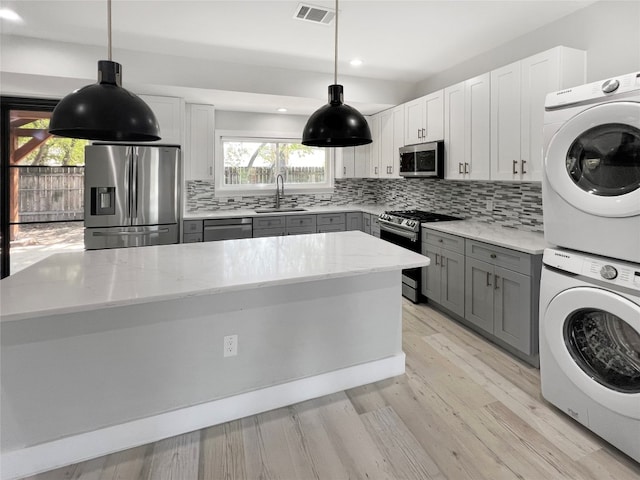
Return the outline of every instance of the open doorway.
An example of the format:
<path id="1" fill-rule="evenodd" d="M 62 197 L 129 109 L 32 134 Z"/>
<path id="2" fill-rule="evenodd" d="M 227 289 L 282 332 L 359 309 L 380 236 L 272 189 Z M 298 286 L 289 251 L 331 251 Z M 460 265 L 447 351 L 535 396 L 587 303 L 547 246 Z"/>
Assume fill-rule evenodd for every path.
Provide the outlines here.
<path id="1" fill-rule="evenodd" d="M 2 277 L 13 274 L 54 253 L 83 250 L 84 147 L 89 142 L 85 140 L 64 138 L 51 136 L 48 132 L 49 120 L 56 101 L 2 97 L 2 191 Z"/>

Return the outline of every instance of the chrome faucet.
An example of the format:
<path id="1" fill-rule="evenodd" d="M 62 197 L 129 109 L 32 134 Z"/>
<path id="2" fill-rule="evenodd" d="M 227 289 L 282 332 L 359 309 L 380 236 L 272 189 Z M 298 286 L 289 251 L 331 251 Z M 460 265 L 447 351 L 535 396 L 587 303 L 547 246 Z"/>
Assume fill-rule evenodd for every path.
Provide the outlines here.
<path id="1" fill-rule="evenodd" d="M 275 208 L 278 209 L 280 208 L 280 203 L 281 199 L 280 192 L 281 194 L 283 199 L 284 195 L 284 179 L 282 175 L 278 174 L 276 178 L 276 183 L 275 204 Z M 281 193 L 279 186 L 281 180 Z"/>

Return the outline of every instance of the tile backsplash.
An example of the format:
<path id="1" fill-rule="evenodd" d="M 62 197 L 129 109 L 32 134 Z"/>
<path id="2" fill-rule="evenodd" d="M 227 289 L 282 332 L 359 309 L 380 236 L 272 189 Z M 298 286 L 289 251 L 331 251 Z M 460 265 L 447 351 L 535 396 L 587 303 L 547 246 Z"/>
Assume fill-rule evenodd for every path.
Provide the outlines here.
<path id="1" fill-rule="evenodd" d="M 395 209 L 415 208 L 474 219 L 479 221 L 499 223 L 503 226 L 543 232 L 541 183 L 484 182 L 425 179 L 336 179 L 334 192 L 330 194 L 288 194 L 285 186 L 285 196 L 282 202 L 283 206 L 325 206 L 383 204 Z M 196 180 L 186 182 L 186 210 L 190 213 L 208 213 L 218 210 L 249 209 L 274 206 L 274 195 L 233 198 L 214 197 L 214 182 Z"/>

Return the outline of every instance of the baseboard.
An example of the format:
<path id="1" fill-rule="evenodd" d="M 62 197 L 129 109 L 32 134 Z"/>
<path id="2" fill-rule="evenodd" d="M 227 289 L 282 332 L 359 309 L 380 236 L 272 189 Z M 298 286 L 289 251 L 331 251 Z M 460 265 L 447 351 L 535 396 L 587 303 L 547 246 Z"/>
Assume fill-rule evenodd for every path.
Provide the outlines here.
<path id="1" fill-rule="evenodd" d="M 0 477 L 4 480 L 11 480 L 51 470 L 185 433 L 341 391 L 403 374 L 405 370 L 405 353 L 350 367 L 220 399 L 205 403 L 132 421 L 1 454 Z"/>

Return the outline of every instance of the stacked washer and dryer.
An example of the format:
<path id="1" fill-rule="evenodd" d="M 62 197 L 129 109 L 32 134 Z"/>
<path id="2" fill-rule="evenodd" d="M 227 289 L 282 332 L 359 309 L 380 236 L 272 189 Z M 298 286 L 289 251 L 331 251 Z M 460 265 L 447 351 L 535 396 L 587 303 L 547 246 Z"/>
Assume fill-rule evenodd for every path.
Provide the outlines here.
<path id="1" fill-rule="evenodd" d="M 549 94 L 545 103 L 543 201 L 545 241 L 555 247 L 546 249 L 543 256 L 540 298 L 540 368 L 542 395 L 550 402 L 640 463 L 640 72 L 615 78 Z"/>

